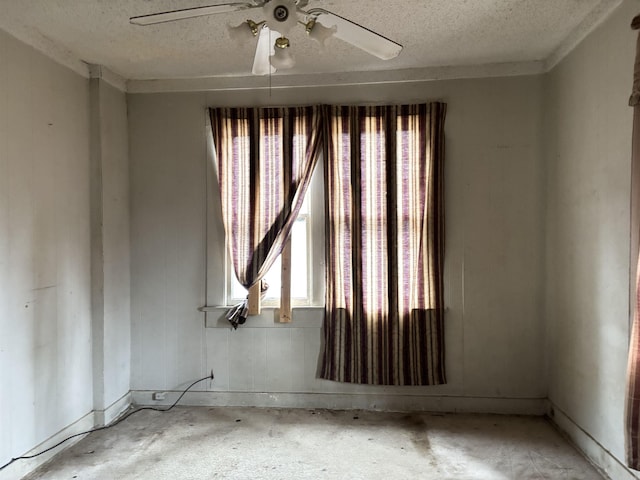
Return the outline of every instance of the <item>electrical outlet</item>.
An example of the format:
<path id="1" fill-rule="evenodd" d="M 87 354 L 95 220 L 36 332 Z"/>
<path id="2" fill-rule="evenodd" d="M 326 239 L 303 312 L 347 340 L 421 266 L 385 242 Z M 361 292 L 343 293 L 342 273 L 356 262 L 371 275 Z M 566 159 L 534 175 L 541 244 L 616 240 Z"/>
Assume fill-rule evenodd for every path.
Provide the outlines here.
<path id="1" fill-rule="evenodd" d="M 154 401 L 158 401 L 165 400 L 166 396 L 166 392 L 155 392 L 152 394 L 152 398 Z"/>

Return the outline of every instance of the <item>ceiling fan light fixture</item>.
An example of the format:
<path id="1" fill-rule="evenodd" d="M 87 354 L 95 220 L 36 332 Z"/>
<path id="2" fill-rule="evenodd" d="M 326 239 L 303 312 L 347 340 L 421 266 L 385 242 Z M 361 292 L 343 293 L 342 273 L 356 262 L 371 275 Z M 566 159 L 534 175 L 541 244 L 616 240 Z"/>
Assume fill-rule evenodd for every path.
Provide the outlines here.
<path id="1" fill-rule="evenodd" d="M 403 48 L 403 46 L 371 30 L 345 18 L 328 11 L 319 8 L 315 8 L 308 11 L 307 15 L 311 16 L 318 22 L 329 28 L 335 28 L 335 37 L 353 45 L 383 60 L 389 60 L 398 56 Z"/>
<path id="2" fill-rule="evenodd" d="M 286 69 L 291 68 L 295 65 L 295 61 L 290 51 L 290 41 L 285 37 L 283 36 L 276 39 L 274 46 L 274 53 L 270 57 L 270 62 L 273 67 L 277 69 Z"/>
<path id="3" fill-rule="evenodd" d="M 244 43 L 250 39 L 257 36 L 260 30 L 265 22 L 257 23 L 249 19 L 236 26 L 227 25 L 229 36 L 233 42 L 237 43 Z"/>
<path id="4" fill-rule="evenodd" d="M 319 43 L 321 47 L 325 47 L 326 41 L 336 33 L 337 27 L 333 26 L 330 28 L 326 27 L 313 18 L 304 24 L 307 35 L 312 39 Z"/>
<path id="5" fill-rule="evenodd" d="M 249 19 L 245 22 L 249 27 L 253 35 L 253 36 L 257 36 L 259 32 L 261 27 L 265 24 L 265 21 L 264 21 L 257 23 Z"/>

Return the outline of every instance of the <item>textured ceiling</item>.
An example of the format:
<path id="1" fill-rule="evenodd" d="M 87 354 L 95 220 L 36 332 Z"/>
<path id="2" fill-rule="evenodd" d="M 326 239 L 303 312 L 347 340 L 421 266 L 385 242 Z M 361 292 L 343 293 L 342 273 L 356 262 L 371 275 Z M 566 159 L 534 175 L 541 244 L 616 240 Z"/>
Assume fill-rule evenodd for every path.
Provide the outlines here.
<path id="1" fill-rule="evenodd" d="M 292 70 L 278 71 L 278 75 L 357 72 L 442 67 L 466 67 L 490 64 L 548 62 L 570 48 L 620 4 L 619 0 L 310 0 L 307 8 L 320 7 L 357 22 L 402 44 L 404 48 L 398 57 L 388 61 L 383 61 L 335 38 L 330 39 L 324 52 L 299 29 L 289 35 L 297 65 Z M 101 65 L 127 79 L 160 79 L 250 75 L 255 42 L 235 46 L 229 39 L 226 26 L 238 24 L 248 18 L 262 20 L 261 9 L 214 15 L 143 27 L 129 24 L 129 17 L 161 11 L 222 3 L 226 0 L 0 0 L 0 28 L 43 51 L 66 60 Z"/>

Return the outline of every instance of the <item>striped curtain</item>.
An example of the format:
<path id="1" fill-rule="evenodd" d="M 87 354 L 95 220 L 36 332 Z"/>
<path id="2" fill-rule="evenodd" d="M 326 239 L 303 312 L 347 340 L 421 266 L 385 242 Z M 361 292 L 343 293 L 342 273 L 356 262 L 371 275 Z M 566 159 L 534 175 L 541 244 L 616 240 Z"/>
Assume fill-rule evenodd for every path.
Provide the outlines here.
<path id="1" fill-rule="evenodd" d="M 218 178 L 221 194 L 223 220 L 233 266 L 238 280 L 247 289 L 262 279 L 281 252 L 299 211 L 321 148 L 321 110 L 317 107 L 293 107 L 289 108 L 210 108 L 211 123 L 217 159 Z"/>
<path id="2" fill-rule="evenodd" d="M 636 470 L 640 470 L 640 274 L 638 258 L 640 237 L 640 33 L 637 42 L 633 84 L 632 92 L 629 103 L 634 109 L 632 149 L 631 212 L 630 279 L 630 303 L 632 320 L 627 373 L 626 424 L 626 457 L 627 465 Z M 631 27 L 636 30 L 640 29 L 640 15 L 634 18 Z"/>
<path id="3" fill-rule="evenodd" d="M 446 103 L 431 103 L 418 105 L 357 107 L 327 106 L 324 111 L 326 154 L 325 168 L 327 248 L 327 280 L 323 354 L 320 376 L 325 379 L 343 382 L 384 385 L 431 385 L 445 383 L 443 324 L 443 258 L 444 250 L 443 191 L 444 125 Z"/>

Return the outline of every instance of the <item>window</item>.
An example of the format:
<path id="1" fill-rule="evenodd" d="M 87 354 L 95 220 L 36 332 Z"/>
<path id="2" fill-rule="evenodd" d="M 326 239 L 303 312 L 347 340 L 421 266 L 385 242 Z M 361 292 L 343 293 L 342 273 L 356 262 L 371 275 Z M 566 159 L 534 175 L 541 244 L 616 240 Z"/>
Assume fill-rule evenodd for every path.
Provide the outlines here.
<path id="1" fill-rule="evenodd" d="M 291 260 L 290 235 L 295 226 L 295 255 L 304 257 L 294 259 L 296 275 L 306 278 L 306 282 L 297 282 L 295 294 L 308 303 L 316 299 L 313 280 L 309 275 L 309 260 L 313 236 L 311 216 L 320 219 L 323 215 L 312 215 L 314 202 L 299 215 L 307 192 L 312 182 L 314 169 L 320 159 L 321 141 L 321 108 L 317 106 L 310 107 L 216 108 L 209 110 L 215 150 L 223 220 L 227 244 L 226 252 L 231 258 L 233 269 L 242 285 L 254 285 L 249 291 L 247 306 L 249 315 L 259 313 L 261 304 L 258 283 L 273 265 L 280 252 L 286 252 L 287 264 Z M 290 274 L 283 285 L 279 316 L 284 323 L 291 320 Z M 238 287 L 234 287 L 227 274 L 225 301 L 229 302 L 238 294 Z M 269 294 L 273 300 L 278 288 L 273 288 Z M 292 270 L 283 260 L 282 270 Z"/>
<path id="2" fill-rule="evenodd" d="M 293 306 L 324 306 L 324 280 L 325 276 L 324 265 L 324 195 L 322 180 L 323 161 L 318 162 L 303 204 L 291 232 L 292 261 L 291 276 L 291 302 Z M 263 279 L 269 287 L 261 304 L 266 307 L 279 307 L 281 288 L 281 257 L 279 256 Z M 238 282 L 226 248 L 227 305 L 234 305 L 246 298 L 247 290 Z"/>

